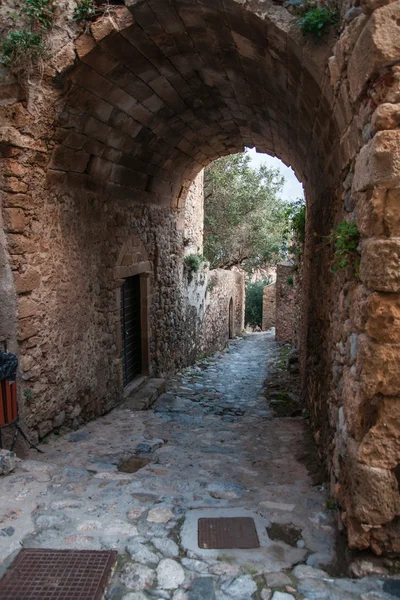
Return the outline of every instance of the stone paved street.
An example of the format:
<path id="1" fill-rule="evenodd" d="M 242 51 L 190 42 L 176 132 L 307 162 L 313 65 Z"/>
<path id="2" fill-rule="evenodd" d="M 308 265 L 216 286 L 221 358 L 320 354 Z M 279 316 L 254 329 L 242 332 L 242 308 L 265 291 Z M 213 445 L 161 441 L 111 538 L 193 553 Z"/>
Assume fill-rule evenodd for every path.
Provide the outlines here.
<path id="1" fill-rule="evenodd" d="M 43 445 L 44 455 L 31 451 L 29 459 L 19 462 L 16 472 L 1 480 L 0 506 L 1 524 L 0 552 L 4 570 L 21 547 L 93 549 L 118 549 L 120 556 L 106 598 L 112 600 L 172 599 L 177 600 L 270 600 L 308 599 L 313 600 L 375 600 L 399 597 L 399 581 L 373 577 L 355 580 L 340 578 L 334 550 L 336 537 L 333 512 L 324 504 L 329 494 L 323 485 L 315 485 L 305 465 L 314 451 L 304 418 L 273 418 L 263 394 L 263 386 L 267 373 L 267 359 L 277 350 L 270 334 L 253 334 L 231 342 L 226 351 L 204 360 L 169 381 L 165 392 L 150 411 L 137 413 L 122 407 L 76 431 Z M 197 545 L 197 519 L 203 516 L 249 516 L 254 517 L 261 547 L 253 550 L 200 550 Z M 140 464 L 133 459 L 142 459 L 137 473 L 125 472 Z"/>

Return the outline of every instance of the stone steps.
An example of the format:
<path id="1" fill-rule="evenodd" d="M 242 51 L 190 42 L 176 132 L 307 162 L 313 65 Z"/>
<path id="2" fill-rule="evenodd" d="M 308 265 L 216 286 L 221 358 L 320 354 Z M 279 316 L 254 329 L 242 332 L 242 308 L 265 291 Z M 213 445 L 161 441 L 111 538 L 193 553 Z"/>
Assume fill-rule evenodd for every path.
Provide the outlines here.
<path id="1" fill-rule="evenodd" d="M 149 409 L 157 399 L 165 390 L 165 386 L 166 380 L 161 378 L 140 378 L 135 386 L 131 387 L 126 391 L 126 395 L 124 403 L 124 407 L 134 411 L 140 411 Z"/>

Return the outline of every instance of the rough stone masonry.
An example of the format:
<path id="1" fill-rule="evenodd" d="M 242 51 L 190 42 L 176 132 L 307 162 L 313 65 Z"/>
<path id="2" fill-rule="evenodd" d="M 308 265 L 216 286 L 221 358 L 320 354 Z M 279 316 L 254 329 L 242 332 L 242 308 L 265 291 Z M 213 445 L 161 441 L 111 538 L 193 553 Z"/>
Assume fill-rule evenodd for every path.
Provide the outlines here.
<path id="1" fill-rule="evenodd" d="M 1 70 L 2 231 L 0 237 L 1 301 L 1 335 L 9 340 L 9 349 L 18 351 L 21 365 L 19 388 L 25 423 L 32 429 L 62 413 L 94 416 L 114 405 L 122 394 L 118 330 L 119 293 L 124 277 L 139 274 L 147 281 L 143 303 L 148 305 L 145 325 L 149 370 L 164 375 L 187 361 L 190 330 L 183 269 L 185 204 L 192 181 L 211 160 L 251 145 L 292 165 L 305 187 L 308 217 L 302 276 L 300 349 L 303 390 L 321 456 L 331 476 L 332 493 L 341 507 L 341 520 L 352 548 L 371 548 L 377 553 L 399 551 L 400 503 L 398 483 L 400 412 L 400 269 L 400 145 L 399 114 L 400 92 L 400 1 L 360 0 L 342 2 L 340 36 L 333 32 L 319 44 L 302 37 L 295 16 L 269 0 L 129 0 L 86 28 L 72 19 L 74 2 L 57 3 L 51 38 L 52 58 L 43 65 L 42 79 L 29 87 L 21 86 L 6 70 Z M 355 220 L 361 236 L 359 278 L 351 268 L 337 275 L 331 273 L 332 246 L 320 243 L 341 220 Z M 13 4 L 10 0 L 2 5 L 2 17 Z"/>

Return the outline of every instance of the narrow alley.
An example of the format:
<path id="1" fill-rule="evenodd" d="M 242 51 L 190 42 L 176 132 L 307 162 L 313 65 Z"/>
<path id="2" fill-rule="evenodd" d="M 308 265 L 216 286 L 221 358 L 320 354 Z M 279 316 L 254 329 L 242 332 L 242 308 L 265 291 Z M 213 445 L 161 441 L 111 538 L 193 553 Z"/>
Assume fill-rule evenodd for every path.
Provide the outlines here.
<path id="1" fill-rule="evenodd" d="M 314 454 L 308 425 L 303 417 L 275 418 L 265 400 L 264 383 L 267 376 L 267 359 L 276 356 L 277 344 L 269 333 L 261 333 L 233 340 L 225 351 L 203 360 L 174 377 L 151 410 L 136 413 L 124 405 L 73 433 L 52 440 L 41 446 L 44 455 L 31 451 L 27 460 L 19 461 L 15 472 L 1 481 L 0 505 L 1 523 L 0 554 L 5 566 L 9 565 L 21 547 L 56 549 L 115 549 L 120 554 L 105 598 L 112 600 L 172 599 L 177 600 L 287 600 L 306 598 L 310 600 L 374 600 L 395 598 L 396 582 L 372 577 L 355 580 L 342 577 L 335 556 L 336 529 L 333 511 L 329 509 L 329 489 L 307 472 L 305 456 Z M 228 550 L 198 548 L 197 520 L 208 517 L 250 517 L 254 520 L 259 540 L 259 548 Z"/>

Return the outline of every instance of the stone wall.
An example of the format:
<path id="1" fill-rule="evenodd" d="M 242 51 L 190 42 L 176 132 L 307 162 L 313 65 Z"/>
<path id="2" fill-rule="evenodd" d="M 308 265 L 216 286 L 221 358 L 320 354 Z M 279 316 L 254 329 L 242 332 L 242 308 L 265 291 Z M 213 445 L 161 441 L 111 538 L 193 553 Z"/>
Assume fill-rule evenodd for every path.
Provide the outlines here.
<path id="1" fill-rule="evenodd" d="M 340 202 L 332 202 L 330 193 L 321 194 L 318 202 L 308 204 L 308 223 L 303 286 L 309 290 L 307 348 L 308 357 L 305 362 L 304 381 L 316 437 L 331 472 L 332 492 L 342 511 L 342 518 L 351 548 L 370 548 L 377 553 L 400 550 L 399 524 L 400 504 L 397 469 L 400 462 L 399 437 L 400 430 L 399 401 L 400 338 L 396 336 L 398 295 L 400 291 L 398 261 L 398 213 L 400 206 L 399 129 L 398 104 L 400 100 L 400 67 L 395 64 L 399 56 L 399 31 L 395 24 L 400 16 L 400 2 L 378 3 L 361 0 L 360 7 L 352 9 L 353 18 L 348 18 L 329 62 L 332 88 L 336 101 L 334 109 L 341 131 L 339 151 L 342 156 Z M 359 254 L 350 257 L 350 267 L 333 275 L 331 268 L 334 248 L 326 243 L 326 235 L 343 220 L 356 222 L 360 233 Z M 326 340 L 331 346 L 330 372 L 325 369 L 319 356 L 326 355 Z"/>
<path id="2" fill-rule="evenodd" d="M 302 336 L 304 328 L 304 323 L 305 317 L 303 309 L 305 304 L 304 299 L 306 293 L 303 287 L 303 243 L 298 242 L 297 246 L 298 250 L 298 256 L 297 256 L 293 266 L 292 273 L 294 284 L 294 302 L 293 331 L 292 342 L 293 346 L 300 351 L 300 353 L 304 354 L 304 350 L 301 346 L 302 342 Z"/>
<path id="3" fill-rule="evenodd" d="M 190 187 L 185 204 L 185 215 L 184 238 L 185 254 L 202 254 L 203 250 L 204 211 L 204 195 L 203 191 L 204 171 L 202 170 L 194 180 Z"/>
<path id="4" fill-rule="evenodd" d="M 237 271 L 229 271 L 220 269 L 210 270 L 206 263 L 196 274 L 188 275 L 189 280 L 187 288 L 188 314 L 187 322 L 190 322 L 190 328 L 191 334 L 187 350 L 188 358 L 194 360 L 197 355 L 209 354 L 223 349 L 227 343 L 229 337 L 234 337 L 240 335 L 244 328 L 245 284 L 245 279 L 243 274 Z M 231 299 L 233 311 L 230 333 L 230 306 Z"/>
<path id="5" fill-rule="evenodd" d="M 293 343 L 294 326 L 295 304 L 294 306 L 295 295 L 293 273 L 293 264 L 282 263 L 277 265 L 276 294 L 276 326 L 275 336 L 277 341 Z"/>
<path id="6" fill-rule="evenodd" d="M 26 408 L 25 425 L 42 437 L 54 428 L 65 424 L 74 426 L 110 409 L 121 398 L 121 372 L 119 328 L 119 291 L 125 277 L 147 272 L 149 283 L 149 311 L 146 335 L 149 354 L 148 373 L 163 376 L 195 359 L 197 354 L 222 348 L 228 339 L 228 304 L 232 296 L 243 313 L 242 277 L 226 272 L 207 272 L 202 290 L 199 275 L 188 285 L 183 259 L 185 248 L 175 215 L 167 208 L 130 203 L 128 207 L 109 197 L 80 192 L 77 202 L 74 184 L 61 181 L 47 183 L 45 194 L 37 192 L 28 170 L 14 180 L 29 193 L 3 194 L 3 209 L 10 261 L 13 270 L 18 310 L 18 350 L 20 358 L 20 394 Z M 9 276 L 2 280 L 5 294 L 12 283 Z M 3 335 L 13 344 L 10 325 Z M 202 206 L 202 186 L 197 186 L 197 198 Z M 237 316 L 237 331 L 241 332 L 243 316 Z M 191 211 L 195 203 L 196 194 L 192 192 L 190 199 Z M 6 302 L 1 302 L 8 314 L 14 314 Z M 196 293 L 199 297 L 197 304 L 192 299 Z M 173 315 L 173 321 L 166 320 L 166 315 Z"/>
<path id="7" fill-rule="evenodd" d="M 263 293 L 262 318 L 262 330 L 265 331 L 269 330 L 271 327 L 275 327 L 276 319 L 276 284 L 274 283 L 264 287 Z"/>

